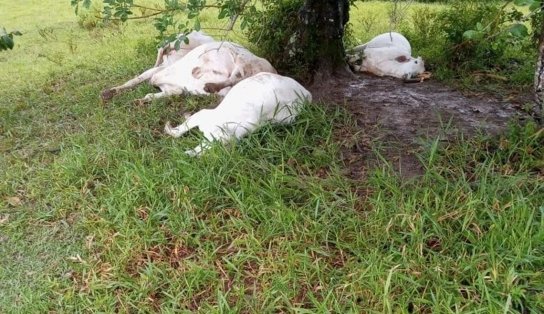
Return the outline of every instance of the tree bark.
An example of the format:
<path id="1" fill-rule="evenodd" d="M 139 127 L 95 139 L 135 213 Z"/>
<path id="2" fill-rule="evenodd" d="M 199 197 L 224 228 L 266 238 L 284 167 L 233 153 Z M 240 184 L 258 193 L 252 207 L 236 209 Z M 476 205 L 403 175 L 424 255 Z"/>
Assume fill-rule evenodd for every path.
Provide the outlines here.
<path id="1" fill-rule="evenodd" d="M 351 76 L 352 74 L 345 60 L 345 51 L 343 40 L 346 25 L 349 19 L 349 0 L 305 0 L 304 5 L 300 11 L 299 14 L 301 24 L 299 46 L 300 51 L 304 52 L 306 61 L 312 72 L 314 82 L 322 81 L 335 76 Z"/>
<path id="2" fill-rule="evenodd" d="M 541 13 L 541 19 L 543 19 L 540 32 L 538 48 L 538 58 L 535 71 L 534 82 L 534 93 L 536 105 L 535 108 L 535 117 L 539 122 L 540 124 L 544 124 L 544 14 Z M 542 0 L 541 5 L 544 9 L 544 0 Z"/>

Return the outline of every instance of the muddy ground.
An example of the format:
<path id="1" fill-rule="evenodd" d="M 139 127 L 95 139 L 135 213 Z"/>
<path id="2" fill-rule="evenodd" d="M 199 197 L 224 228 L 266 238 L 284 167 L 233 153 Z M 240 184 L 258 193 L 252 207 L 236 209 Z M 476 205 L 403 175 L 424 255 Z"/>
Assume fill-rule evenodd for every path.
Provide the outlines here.
<path id="1" fill-rule="evenodd" d="M 351 79 L 341 79 L 315 86 L 311 89 L 314 99 L 341 106 L 351 113 L 356 123 L 356 128 L 338 128 L 338 137 L 343 142 L 342 157 L 346 165 L 346 174 L 355 179 L 364 178 L 368 170 L 376 166 L 377 162 L 372 149 L 378 147 L 381 154 L 394 165 L 395 169 L 406 179 L 424 173 L 416 154 L 422 150 L 425 144 L 440 137 L 440 141 L 449 141 L 461 134 L 468 138 L 480 133 L 491 135 L 501 134 L 512 119 L 525 120 L 530 117 L 520 109 L 527 97 L 504 101 L 491 95 L 467 96 L 456 90 L 432 79 L 421 83 L 404 83 L 401 79 L 385 78 L 363 74 Z"/>

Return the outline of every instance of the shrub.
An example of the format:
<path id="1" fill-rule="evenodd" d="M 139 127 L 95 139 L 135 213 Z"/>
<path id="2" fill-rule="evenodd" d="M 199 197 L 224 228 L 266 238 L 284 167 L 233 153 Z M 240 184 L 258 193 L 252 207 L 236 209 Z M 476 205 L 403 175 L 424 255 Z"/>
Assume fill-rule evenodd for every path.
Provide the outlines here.
<path id="1" fill-rule="evenodd" d="M 511 79 L 512 83 L 522 85 L 530 84 L 532 79 L 532 69 L 535 58 L 535 52 L 529 37 L 515 37 L 508 30 L 514 22 L 519 22 L 521 18 L 520 14 L 517 10 L 503 8 L 501 2 L 491 1 L 457 1 L 445 10 L 439 11 L 424 8 L 415 10 L 410 25 L 406 24 L 402 26 L 402 31 L 414 46 L 414 51 L 422 55 L 426 61 L 426 66 L 442 79 L 466 76 L 475 73 L 479 75 L 484 74 L 490 78 L 504 78 Z M 468 39 L 465 34 L 467 30 L 480 29 L 483 35 Z M 500 75 L 487 75 L 492 73 Z"/>
<path id="2" fill-rule="evenodd" d="M 401 31 L 410 41 L 413 47 L 413 55 L 425 55 L 426 66 L 432 68 L 437 64 L 443 60 L 436 57 L 442 56 L 443 48 L 446 44 L 446 42 L 439 20 L 440 11 L 427 7 L 422 7 L 414 10 L 412 17 L 412 25 L 407 25 L 405 22 L 401 27 Z"/>
<path id="3" fill-rule="evenodd" d="M 445 36 L 447 49 L 445 52 L 450 62 L 450 66 L 455 67 L 460 67 L 465 70 L 486 69 L 492 67 L 496 63 L 496 59 L 503 55 L 506 48 L 507 39 L 501 33 L 502 24 L 505 19 L 504 12 L 493 2 L 489 3 L 459 2 L 454 4 L 451 8 L 443 12 L 440 17 L 443 32 Z M 483 40 L 465 40 L 464 33 L 468 30 L 473 29 L 476 25 L 487 25 L 489 34 L 497 34 L 493 41 Z"/>
<path id="4" fill-rule="evenodd" d="M 290 41 L 294 40 L 297 25 L 298 11 L 303 6 L 303 0 L 280 0 L 278 1 L 264 1 L 262 10 L 255 12 L 250 21 L 251 27 L 247 27 L 247 35 L 250 42 L 255 45 L 257 52 L 272 63 L 281 72 L 289 72 L 295 74 L 300 74 L 308 71 L 304 69 L 302 60 L 292 57 L 295 53 L 284 48 L 290 46 Z"/>
<path id="5" fill-rule="evenodd" d="M 79 12 L 78 17 L 78 25 L 84 29 L 89 30 L 102 26 L 103 22 L 101 16 L 102 6 L 95 1 L 93 1 L 91 5 L 88 9 L 84 9 Z"/>
<path id="6" fill-rule="evenodd" d="M 108 21 L 104 20 L 103 11 L 103 4 L 99 1 L 92 1 L 90 6 L 87 8 L 83 7 L 79 9 L 77 16 L 78 18 L 78 25 L 83 28 L 87 30 L 92 30 L 96 28 L 101 28 L 111 26 L 118 26 L 120 21 L 114 20 L 110 20 Z"/>

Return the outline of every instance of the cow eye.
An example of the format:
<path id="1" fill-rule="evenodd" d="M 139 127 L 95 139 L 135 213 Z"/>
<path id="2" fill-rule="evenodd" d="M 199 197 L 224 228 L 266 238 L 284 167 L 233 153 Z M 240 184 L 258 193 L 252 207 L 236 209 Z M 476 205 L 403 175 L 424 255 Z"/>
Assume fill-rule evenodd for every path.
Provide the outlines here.
<path id="1" fill-rule="evenodd" d="M 362 59 L 359 59 L 354 62 L 356 66 L 357 65 L 361 65 L 362 63 Z"/>
<path id="2" fill-rule="evenodd" d="M 418 64 L 418 61 L 415 61 L 415 64 Z"/>

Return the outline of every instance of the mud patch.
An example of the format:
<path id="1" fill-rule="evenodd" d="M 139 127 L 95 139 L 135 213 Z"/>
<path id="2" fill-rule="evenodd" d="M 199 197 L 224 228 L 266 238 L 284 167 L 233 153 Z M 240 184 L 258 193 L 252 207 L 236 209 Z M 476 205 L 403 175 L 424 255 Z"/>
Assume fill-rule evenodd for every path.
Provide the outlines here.
<path id="1" fill-rule="evenodd" d="M 327 104 L 342 106 L 353 116 L 357 127 L 348 129 L 341 126 L 337 127 L 337 137 L 343 143 L 342 157 L 346 165 L 347 175 L 355 179 L 364 178 L 367 169 L 377 167 L 377 161 L 372 148 L 378 147 L 380 152 L 404 178 L 414 177 L 423 173 L 423 168 L 415 154 L 423 149 L 423 145 L 438 138 L 442 141 L 448 141 L 461 134 L 468 137 L 478 134 L 495 135 L 500 134 L 512 119 L 526 120 L 530 117 L 519 109 L 519 104 L 499 100 L 490 96 L 481 96 L 467 97 L 450 87 L 436 81 L 427 81 L 420 83 L 405 83 L 398 79 L 377 77 L 363 74 L 350 79 L 339 79 L 322 84 L 317 84 L 310 88 L 315 100 L 322 101 Z"/>

